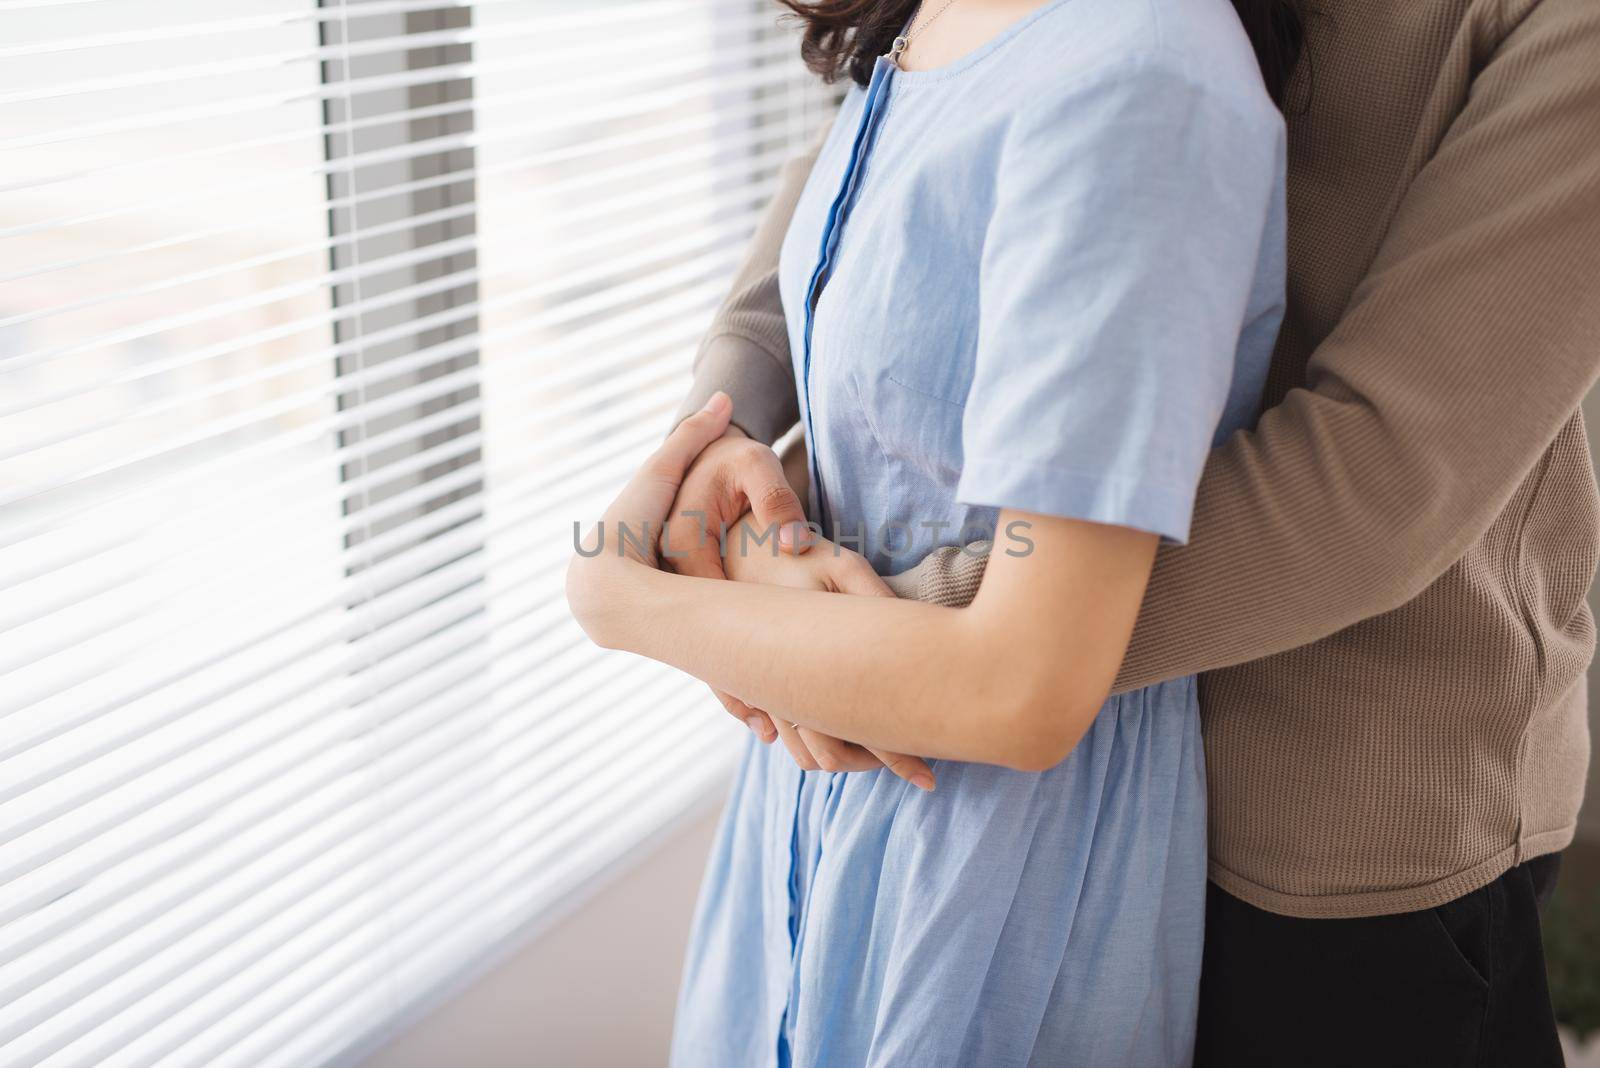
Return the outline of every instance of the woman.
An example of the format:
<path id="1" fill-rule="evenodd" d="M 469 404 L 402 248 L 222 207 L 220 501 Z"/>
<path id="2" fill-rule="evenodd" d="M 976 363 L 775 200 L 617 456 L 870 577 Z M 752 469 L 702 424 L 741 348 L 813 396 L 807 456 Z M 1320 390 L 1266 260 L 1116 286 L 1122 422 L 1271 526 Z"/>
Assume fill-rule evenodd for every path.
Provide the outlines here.
<path id="1" fill-rule="evenodd" d="M 791 3 L 808 22 L 806 57 L 824 75 L 847 69 L 854 80 L 798 204 L 782 252 L 780 279 L 810 453 L 813 512 L 883 574 L 936 546 L 992 535 L 997 545 L 976 600 L 966 609 L 807 590 L 836 549 L 825 542 L 800 559 L 729 547 L 730 583 L 663 574 L 650 548 L 617 539 L 616 525 L 661 521 L 688 461 L 728 423 L 726 397 L 683 424 L 606 516 L 612 544 L 575 560 L 568 579 L 573 611 L 594 639 L 675 665 L 785 722 L 882 751 L 926 755 L 938 787 L 925 791 L 887 773 L 801 772 L 781 750 L 749 742 L 699 905 L 672 1053 L 678 1065 L 1159 1065 L 1188 1063 L 1193 1043 L 1205 878 L 1204 771 L 1192 678 L 1109 697 L 1160 539 L 1183 540 L 1202 463 L 1213 441 L 1251 422 L 1282 308 L 1283 128 L 1236 12 L 1221 0 L 940 0 L 914 18 L 908 3 Z"/>

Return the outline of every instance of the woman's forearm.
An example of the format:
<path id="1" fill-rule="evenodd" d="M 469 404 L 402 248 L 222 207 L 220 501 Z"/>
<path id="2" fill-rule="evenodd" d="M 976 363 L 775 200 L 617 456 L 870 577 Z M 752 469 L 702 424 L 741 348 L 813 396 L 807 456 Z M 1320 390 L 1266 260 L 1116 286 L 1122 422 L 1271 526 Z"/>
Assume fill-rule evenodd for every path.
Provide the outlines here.
<path id="1" fill-rule="evenodd" d="M 575 618 L 596 643 L 640 653 L 679 668 L 777 717 L 880 750 L 1041 770 L 1065 759 L 1099 711 L 1127 645 L 1156 546 L 1155 534 L 1109 525 L 1001 509 L 997 529 L 1028 532 L 987 569 L 980 594 L 968 608 L 957 609 L 892 598 L 810 591 L 667 574 L 656 569 L 656 550 L 623 536 L 663 523 L 692 460 L 726 432 L 731 408 L 720 393 L 699 412 L 680 423 L 622 490 L 596 528 L 578 545 L 567 572 L 567 595 Z"/>
<path id="2" fill-rule="evenodd" d="M 973 611 L 885 598 L 851 596 L 668 575 L 637 564 L 616 562 L 596 611 L 585 614 L 585 626 L 601 645 L 626 649 L 672 665 L 783 719 L 874 748 L 1037 770 L 1054 765 L 1070 751 L 1105 697 L 1075 685 L 1053 664 L 1040 671 L 1040 660 L 1017 647 L 1007 651 Z"/>

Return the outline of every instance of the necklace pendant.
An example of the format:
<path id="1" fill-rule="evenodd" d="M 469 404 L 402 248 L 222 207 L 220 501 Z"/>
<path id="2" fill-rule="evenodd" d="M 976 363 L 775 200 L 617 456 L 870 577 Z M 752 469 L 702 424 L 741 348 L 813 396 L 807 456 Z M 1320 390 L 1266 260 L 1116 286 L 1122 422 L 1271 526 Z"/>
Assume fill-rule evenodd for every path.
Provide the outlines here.
<path id="1" fill-rule="evenodd" d="M 898 68 L 900 65 L 900 57 L 906 50 L 908 46 L 908 39 L 904 36 L 896 36 L 893 41 L 888 56 L 889 60 Z"/>

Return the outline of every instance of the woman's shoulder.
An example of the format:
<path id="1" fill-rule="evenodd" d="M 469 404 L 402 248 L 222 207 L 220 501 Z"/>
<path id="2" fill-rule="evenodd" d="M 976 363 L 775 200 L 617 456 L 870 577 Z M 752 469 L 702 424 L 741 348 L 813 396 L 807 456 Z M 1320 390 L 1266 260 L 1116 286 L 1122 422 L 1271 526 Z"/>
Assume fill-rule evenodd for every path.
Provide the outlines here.
<path id="1" fill-rule="evenodd" d="M 1145 97 L 1153 107 L 1227 108 L 1246 120 L 1275 124 L 1280 115 L 1265 89 L 1252 46 L 1229 0 L 1054 0 L 1018 59 L 1028 67 L 1028 97 L 1046 108 L 1053 101 L 1115 86 L 1119 92 Z"/>
<path id="2" fill-rule="evenodd" d="M 1285 141 L 1283 117 L 1267 93 L 1249 43 L 1228 0 L 1056 0 L 1038 28 L 1045 31 L 1013 57 L 1019 70 L 1001 119 L 997 171 L 1004 185 L 1058 198 L 1093 198 L 1115 188 L 1132 204 L 1135 190 L 1147 191 L 1139 210 L 1181 223 L 1186 211 L 1212 209 L 1218 197 L 1269 204 L 1282 183 Z M 1070 62 L 1052 63 L 1049 57 L 1067 57 Z"/>

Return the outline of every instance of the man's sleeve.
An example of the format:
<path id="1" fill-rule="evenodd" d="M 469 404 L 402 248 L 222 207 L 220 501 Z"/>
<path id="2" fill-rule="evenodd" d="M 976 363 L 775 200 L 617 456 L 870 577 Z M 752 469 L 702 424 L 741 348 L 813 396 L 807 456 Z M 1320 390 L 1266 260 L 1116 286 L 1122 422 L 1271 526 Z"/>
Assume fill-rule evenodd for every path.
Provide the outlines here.
<path id="1" fill-rule="evenodd" d="M 1511 31 L 1475 80 L 1467 104 L 1402 200 L 1374 261 L 1336 329 L 1311 355 L 1303 387 L 1263 414 L 1255 432 L 1237 434 L 1210 456 L 1203 476 L 1190 543 L 1159 554 L 1143 610 L 1117 684 L 1119 690 L 1251 660 L 1301 646 L 1409 602 L 1449 569 L 1495 520 L 1600 374 L 1600 21 L 1600 5 L 1588 0 L 1544 0 Z"/>
<path id="2" fill-rule="evenodd" d="M 734 403 L 732 421 L 751 437 L 770 445 L 798 421 L 798 406 L 786 325 L 778 284 L 779 251 L 793 211 L 828 130 L 825 126 L 805 152 L 784 164 L 777 190 L 758 227 L 728 295 L 719 308 L 695 358 L 693 384 L 674 420 L 674 424 L 700 408 L 717 389 L 727 392 Z"/>
<path id="3" fill-rule="evenodd" d="M 1386 239 L 1336 330 L 1311 354 L 1305 385 L 1210 454 L 1201 480 L 1189 544 L 1162 547 L 1116 690 L 1266 657 L 1311 642 L 1411 601 L 1456 562 L 1496 518 L 1600 374 L 1600 61 L 1600 5 L 1588 0 L 1543 0 L 1510 32 L 1475 80 L 1470 101 L 1400 203 Z M 896 588 L 950 604 L 966 603 L 977 586 L 972 556 L 950 553 Z"/>

